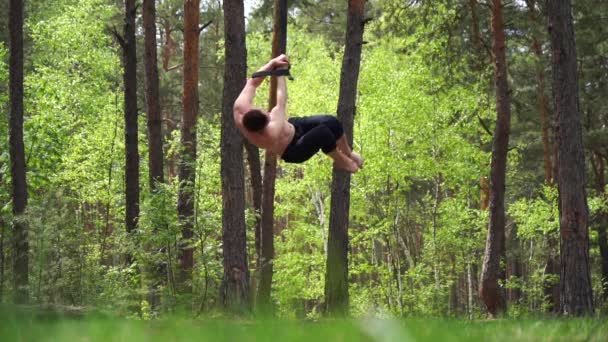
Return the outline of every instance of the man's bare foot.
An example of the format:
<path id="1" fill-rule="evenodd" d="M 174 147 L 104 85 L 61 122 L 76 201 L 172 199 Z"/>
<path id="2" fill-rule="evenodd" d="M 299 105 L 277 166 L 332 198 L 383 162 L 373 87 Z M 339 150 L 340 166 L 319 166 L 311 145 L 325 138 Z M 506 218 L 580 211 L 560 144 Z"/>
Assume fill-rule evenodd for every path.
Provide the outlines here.
<path id="1" fill-rule="evenodd" d="M 352 173 L 356 173 L 359 169 L 358 165 L 354 161 L 350 160 L 348 161 L 340 162 L 334 161 L 334 166 L 338 169 L 345 171 L 351 172 Z"/>
<path id="2" fill-rule="evenodd" d="M 362 168 L 364 163 L 364 161 L 362 157 L 357 153 L 353 152 L 351 152 L 350 158 L 357 164 L 358 168 Z"/>

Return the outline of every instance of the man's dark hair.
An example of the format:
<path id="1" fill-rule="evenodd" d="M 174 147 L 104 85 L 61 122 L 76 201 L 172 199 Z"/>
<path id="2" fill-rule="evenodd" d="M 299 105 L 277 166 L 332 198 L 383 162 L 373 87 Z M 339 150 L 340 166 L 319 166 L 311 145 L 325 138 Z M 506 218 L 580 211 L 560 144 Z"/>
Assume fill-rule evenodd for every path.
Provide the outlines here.
<path id="1" fill-rule="evenodd" d="M 267 115 L 258 109 L 253 109 L 244 114 L 243 119 L 243 124 L 246 129 L 252 132 L 259 132 L 263 130 L 266 126 L 269 120 Z"/>

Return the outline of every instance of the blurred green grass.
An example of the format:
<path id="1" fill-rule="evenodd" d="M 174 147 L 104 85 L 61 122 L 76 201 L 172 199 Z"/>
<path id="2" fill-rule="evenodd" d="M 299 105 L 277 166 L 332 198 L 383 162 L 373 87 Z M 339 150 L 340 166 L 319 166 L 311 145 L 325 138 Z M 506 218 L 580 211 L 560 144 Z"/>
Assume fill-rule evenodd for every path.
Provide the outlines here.
<path id="1" fill-rule="evenodd" d="M 342 341 L 346 342 L 367 341 L 566 341 L 608 341 L 608 321 L 592 319 L 495 320 L 491 321 L 476 321 L 429 319 L 384 320 L 380 319 L 325 320 L 315 321 L 277 320 L 176 319 L 145 321 L 109 318 L 47 318 L 3 315 L 0 319 L 0 341 L 215 341 L 282 341 Z"/>

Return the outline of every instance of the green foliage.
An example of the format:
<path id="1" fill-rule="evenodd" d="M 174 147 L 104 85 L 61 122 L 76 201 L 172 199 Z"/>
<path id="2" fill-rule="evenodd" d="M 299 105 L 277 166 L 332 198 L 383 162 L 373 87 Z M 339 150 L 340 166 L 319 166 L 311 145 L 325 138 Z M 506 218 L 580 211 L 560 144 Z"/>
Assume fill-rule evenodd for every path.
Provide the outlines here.
<path id="1" fill-rule="evenodd" d="M 469 2 L 367 1 L 368 14 L 359 83 L 354 130 L 354 149 L 365 157 L 365 168 L 352 177 L 349 237 L 350 313 L 357 317 L 445 316 L 479 318 L 484 314 L 476 294 L 489 213 L 480 209 L 480 180 L 489 174 L 491 135 L 495 115 L 490 60 L 487 52 L 474 50 Z M 125 317 L 149 320 L 174 311 L 181 298 L 175 283 L 178 270 L 177 247 L 183 242 L 176 210 L 178 183 L 182 78 L 182 2 L 172 0 L 158 3 L 159 65 L 166 56 L 169 65 L 160 71 L 166 179 L 153 194 L 148 187 L 146 117 L 140 115 L 141 207 L 138 231 L 127 237 L 124 224 L 124 166 L 122 72 L 118 45 L 110 30 L 121 25 L 121 9 L 116 2 L 101 0 L 52 0 L 43 3 L 30 2 L 27 9 L 25 128 L 29 197 L 26 220 L 30 227 L 30 291 L 33 304 L 86 306 Z M 545 288 L 559 280 L 544 271 L 550 253 L 549 238 L 557 239 L 558 219 L 556 187 L 543 187 L 542 148 L 536 102 L 535 72 L 540 65 L 549 80 L 549 55 L 538 60 L 530 51 L 529 35 L 535 31 L 546 47 L 546 35 L 538 23 L 531 23 L 521 2 L 506 5 L 509 73 L 513 96 L 513 125 L 508 167 L 507 202 L 508 262 L 520 261 L 525 274 L 511 274 L 504 287 L 522 295 L 509 306 L 511 316 L 524 317 L 548 311 Z M 323 309 L 332 168 L 330 159 L 320 154 L 303 164 L 280 163 L 276 187 L 274 279 L 272 297 L 280 317 L 319 318 Z M 223 69 L 223 17 L 219 1 L 202 1 L 201 24 L 213 19 L 214 23 L 201 33 L 198 135 L 196 169 L 194 238 L 188 242 L 196 251 L 191 311 L 211 318 L 220 306 L 220 286 L 223 275 L 220 127 Z M 291 1 L 288 47 L 295 82 L 289 82 L 288 116 L 336 113 L 343 51 L 345 1 Z M 605 156 L 606 90 L 604 28 L 593 24 L 598 18 L 589 2 L 581 2 L 575 9 L 581 68 L 581 100 L 586 126 L 585 146 Z M 248 22 L 248 75 L 268 61 L 271 49 L 268 17 L 271 1 L 260 1 L 260 8 Z M 10 175 L 8 147 L 0 149 L 0 225 L 5 257 L 4 298 L 10 298 Z M 8 112 L 7 49 L 0 43 L 0 110 Z M 595 191 L 589 198 L 592 228 L 598 227 L 597 216 L 608 207 L 605 196 Z M 479 5 L 478 16 L 482 44 L 489 44 L 487 8 Z M 365 328 L 365 336 L 383 338 L 381 330 L 403 332 L 394 325 L 375 327 L 373 322 Z M 425 330 L 426 323 L 419 329 L 414 328 L 402 336 L 438 336 L 447 329 Z M 247 209 L 249 259 L 253 268 L 253 213 Z M 364 335 L 351 331 L 317 335 L 320 340 Z M 0 138 L 4 147 L 8 139 L 7 114 L 0 117 Z M 257 93 L 256 105 L 267 107 L 268 81 Z M 457 326 L 454 334 L 467 337 L 475 336 L 474 326 Z M 599 260 L 596 232 L 591 234 L 591 261 Z M 158 284 L 161 304 L 152 303 L 147 292 Z M 552 333 L 532 335 L 561 337 L 558 327 L 547 327 Z M 124 254 L 134 255 L 136 263 L 125 267 Z M 599 267 L 593 274 L 594 287 L 599 289 Z M 175 50 L 165 49 L 169 32 Z M 178 332 L 192 338 L 188 328 Z M 247 329 L 234 329 L 235 337 Z"/>
<path id="2" fill-rule="evenodd" d="M 518 225 L 518 237 L 525 240 L 529 240 L 551 234 L 555 234 L 559 228 L 559 218 L 557 206 L 557 188 L 552 186 L 545 186 L 542 190 L 542 197 L 530 199 L 522 199 L 512 204 L 509 209 L 509 213 L 513 218 L 514 222 Z"/>

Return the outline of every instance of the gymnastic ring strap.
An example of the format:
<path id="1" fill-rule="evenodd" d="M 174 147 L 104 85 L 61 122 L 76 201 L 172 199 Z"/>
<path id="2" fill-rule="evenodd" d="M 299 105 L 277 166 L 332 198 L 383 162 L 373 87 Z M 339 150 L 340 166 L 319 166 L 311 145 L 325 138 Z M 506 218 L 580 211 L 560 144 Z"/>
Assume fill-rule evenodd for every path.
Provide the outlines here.
<path id="1" fill-rule="evenodd" d="M 260 71 L 253 73 L 252 78 L 256 78 L 270 76 L 286 76 L 290 80 L 294 80 L 294 79 L 290 73 L 290 70 L 291 66 L 289 65 L 287 69 L 277 69 L 269 71 Z"/>

